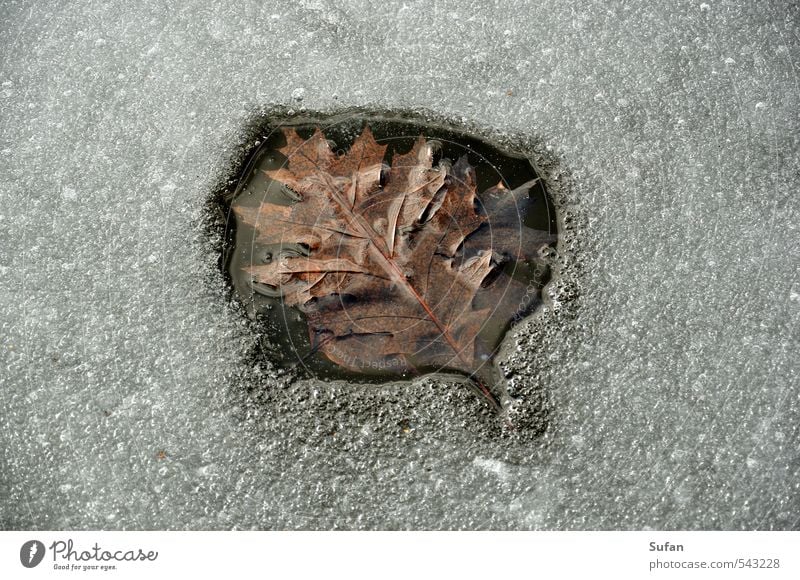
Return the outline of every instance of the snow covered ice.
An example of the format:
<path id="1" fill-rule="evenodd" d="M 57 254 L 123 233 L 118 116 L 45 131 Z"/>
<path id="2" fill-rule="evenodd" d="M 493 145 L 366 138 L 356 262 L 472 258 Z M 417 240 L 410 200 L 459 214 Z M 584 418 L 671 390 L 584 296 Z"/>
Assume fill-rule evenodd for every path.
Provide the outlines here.
<path id="1" fill-rule="evenodd" d="M 3 49 L 0 80 L 0 527 L 7 529 L 292 528 L 603 529 L 797 529 L 800 525 L 800 389 L 798 382 L 799 237 L 798 8 L 787 3 L 683 2 L 662 8 L 619 2 L 316 2 L 224 3 L 202 0 L 166 7 L 154 2 L 80 1 L 65 6 L 9 0 L 0 5 Z M 243 316 L 231 309 L 204 218 L 210 194 L 246 146 L 245 131 L 259 111 L 274 105 L 332 113 L 348 108 L 424 111 L 492 135 L 529 139 L 554 166 L 546 174 L 573 219 L 577 246 L 553 301 L 571 316 L 553 315 L 548 329 L 523 324 L 507 338 L 504 363 L 516 384 L 541 386 L 552 416 L 544 437 L 494 436 L 472 395 L 443 382 L 421 381 L 400 388 L 313 383 L 264 376 L 247 360 L 255 342 Z"/>

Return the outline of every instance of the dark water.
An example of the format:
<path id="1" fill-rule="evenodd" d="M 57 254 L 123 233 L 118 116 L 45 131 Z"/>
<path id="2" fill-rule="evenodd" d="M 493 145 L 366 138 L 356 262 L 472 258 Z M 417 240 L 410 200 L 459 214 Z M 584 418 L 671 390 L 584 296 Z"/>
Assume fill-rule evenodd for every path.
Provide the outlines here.
<path id="1" fill-rule="evenodd" d="M 283 120 L 267 127 L 260 135 L 257 146 L 248 156 L 224 197 L 224 210 L 228 216 L 229 246 L 224 262 L 236 299 L 242 303 L 264 333 L 266 340 L 262 341 L 266 356 L 277 365 L 295 372 L 325 379 L 346 379 L 361 382 L 384 382 L 410 377 L 374 368 L 357 373 L 338 366 L 313 350 L 304 316 L 298 309 L 284 306 L 274 290 L 254 282 L 244 268 L 267 261 L 282 248 L 259 245 L 255 229 L 236 219 L 232 209 L 236 207 L 257 207 L 263 202 L 285 205 L 293 204 L 297 196 L 280 183 L 269 178 L 263 171 L 277 169 L 286 162 L 285 156 L 278 151 L 286 142 L 279 127 L 290 125 L 303 137 L 310 137 L 316 127 L 321 127 L 334 152 L 345 152 L 368 123 L 377 141 L 388 146 L 384 161 L 388 163 L 394 153 L 406 153 L 420 135 L 437 142 L 434 166 L 442 160 L 454 162 L 465 154 L 476 173 L 478 195 L 500 182 L 511 190 L 538 177 L 526 156 L 501 149 L 476 137 L 465 134 L 455 128 L 423 123 L 415 120 L 380 117 L 349 116 L 336 118 Z M 518 319 L 534 310 L 539 302 L 542 287 L 549 281 L 550 274 L 546 258 L 530 262 L 514 261 L 505 264 L 502 271 L 526 286 L 525 296 L 514 316 Z M 556 216 L 541 180 L 529 189 L 529 205 L 521 219 L 524 227 L 556 234 Z M 496 347 L 514 320 L 507 318 L 491 319 L 481 332 L 482 340 Z M 489 360 L 479 380 L 490 383 L 498 382 L 498 374 Z"/>

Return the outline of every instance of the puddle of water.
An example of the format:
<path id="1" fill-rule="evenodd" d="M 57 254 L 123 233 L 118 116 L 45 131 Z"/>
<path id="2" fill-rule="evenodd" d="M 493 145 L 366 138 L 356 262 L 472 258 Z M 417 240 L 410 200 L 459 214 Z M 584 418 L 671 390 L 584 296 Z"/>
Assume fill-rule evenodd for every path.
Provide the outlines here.
<path id="1" fill-rule="evenodd" d="M 476 344 L 476 360 L 480 360 L 469 381 L 492 403 L 502 400 L 504 392 L 502 381 L 492 359 L 510 325 L 533 311 L 540 302 L 541 290 L 550 279 L 547 252 L 555 243 L 557 223 L 555 212 L 541 181 L 525 186 L 539 177 L 527 157 L 507 151 L 450 127 L 427 124 L 416 120 L 383 117 L 347 116 L 336 118 L 311 118 L 284 120 L 267 129 L 243 165 L 236 187 L 231 188 L 225 198 L 231 246 L 224 261 L 236 298 L 246 306 L 249 315 L 260 323 L 269 338 L 266 355 L 278 366 L 325 380 L 345 379 L 350 381 L 382 383 L 429 373 L 469 374 L 444 364 L 424 365 L 393 364 L 389 357 L 384 364 L 353 364 L 346 368 L 329 360 L 320 347 L 320 335 L 310 330 L 306 315 L 298 308 L 284 305 L 279 289 L 254 280 L 248 268 L 270 263 L 279 256 L 309 253 L 307 248 L 289 240 L 274 244 L 262 244 L 258 233 L 270 228 L 269 223 L 258 223 L 258 229 L 237 216 L 246 208 L 256 209 L 265 203 L 291 208 L 302 196 L 266 174 L 287 166 L 286 139 L 282 127 L 291 127 L 303 139 L 310 139 L 317 127 L 321 128 L 333 152 L 344 155 L 367 124 L 379 145 L 386 145 L 384 164 L 388 167 L 393 156 L 407 153 L 421 134 L 433 147 L 433 167 L 451 165 L 464 156 L 474 169 L 477 194 L 476 211 L 488 216 L 489 221 L 467 237 L 454 261 L 462 261 L 493 245 L 496 272 L 483 281 L 486 287 L 504 283 L 509 290 L 504 293 L 479 291 L 472 304 L 473 309 L 493 308 L 493 312 L 482 326 Z M 495 224 L 516 222 L 520 241 L 530 241 L 538 247 L 536 252 L 523 251 L 524 259 L 495 251 L 503 246 L 503 241 L 492 237 L 492 219 Z M 518 190 L 518 203 L 500 211 L 496 196 L 512 194 L 492 189 L 500 182 L 508 190 Z M 363 347 L 369 349 L 370 336 L 362 336 Z M 349 357 L 359 357 L 358 351 L 349 348 Z"/>

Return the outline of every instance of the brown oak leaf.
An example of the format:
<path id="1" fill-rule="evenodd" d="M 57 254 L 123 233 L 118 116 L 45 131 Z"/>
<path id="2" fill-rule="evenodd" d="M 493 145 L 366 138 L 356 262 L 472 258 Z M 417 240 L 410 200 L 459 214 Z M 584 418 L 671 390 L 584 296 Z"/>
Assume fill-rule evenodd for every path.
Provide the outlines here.
<path id="1" fill-rule="evenodd" d="M 553 241 L 551 235 L 527 228 L 521 222 L 532 181 L 513 191 L 499 184 L 477 197 L 475 172 L 464 156 L 453 164 L 433 165 L 433 148 L 421 135 L 408 153 L 394 155 L 389 166 L 384 163 L 386 146 L 378 143 L 367 126 L 344 155 L 335 155 L 320 128 L 306 140 L 290 127 L 283 130 L 287 144 L 279 150 L 288 160 L 281 168 L 264 173 L 289 188 L 300 200 L 288 206 L 264 202 L 258 208 L 236 207 L 236 214 L 257 231 L 257 242 L 283 248 L 267 263 L 248 267 L 254 282 L 278 291 L 286 305 L 298 307 L 306 316 L 312 345 L 333 362 L 352 371 L 426 372 L 433 370 L 452 370 L 474 378 L 486 399 L 499 409 L 496 396 L 485 385 L 495 344 L 482 340 L 482 330 L 493 316 L 509 322 L 525 292 L 525 286 L 503 272 L 504 264 L 518 260 L 535 260 L 541 247 Z"/>

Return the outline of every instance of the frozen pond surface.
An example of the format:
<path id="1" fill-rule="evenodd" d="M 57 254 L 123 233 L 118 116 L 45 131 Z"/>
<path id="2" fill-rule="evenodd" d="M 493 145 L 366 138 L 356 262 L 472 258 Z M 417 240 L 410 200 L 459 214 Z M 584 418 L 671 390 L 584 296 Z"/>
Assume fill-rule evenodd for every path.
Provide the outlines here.
<path id="1" fill-rule="evenodd" d="M 74 2 L 59 9 L 44 2 L 3 1 L 0 104 L 0 528 L 626 528 L 797 529 L 800 525 L 800 391 L 798 379 L 800 124 L 798 9 L 790 3 L 683 2 L 666 9 L 622 3 L 422 2 L 242 2 L 191 1 L 169 9 L 156 2 Z M 254 340 L 242 316 L 229 306 L 203 220 L 207 197 L 242 150 L 244 129 L 259 109 L 272 104 L 334 112 L 346 107 L 423 110 L 505 135 L 526 135 L 569 172 L 549 174 L 554 184 L 572 179 L 568 194 L 581 240 L 579 296 L 547 335 L 528 322 L 508 338 L 505 359 L 515 381 L 544 389 L 551 416 L 545 437 L 498 437 L 470 394 L 431 380 L 400 388 L 291 383 L 247 362 Z"/>

